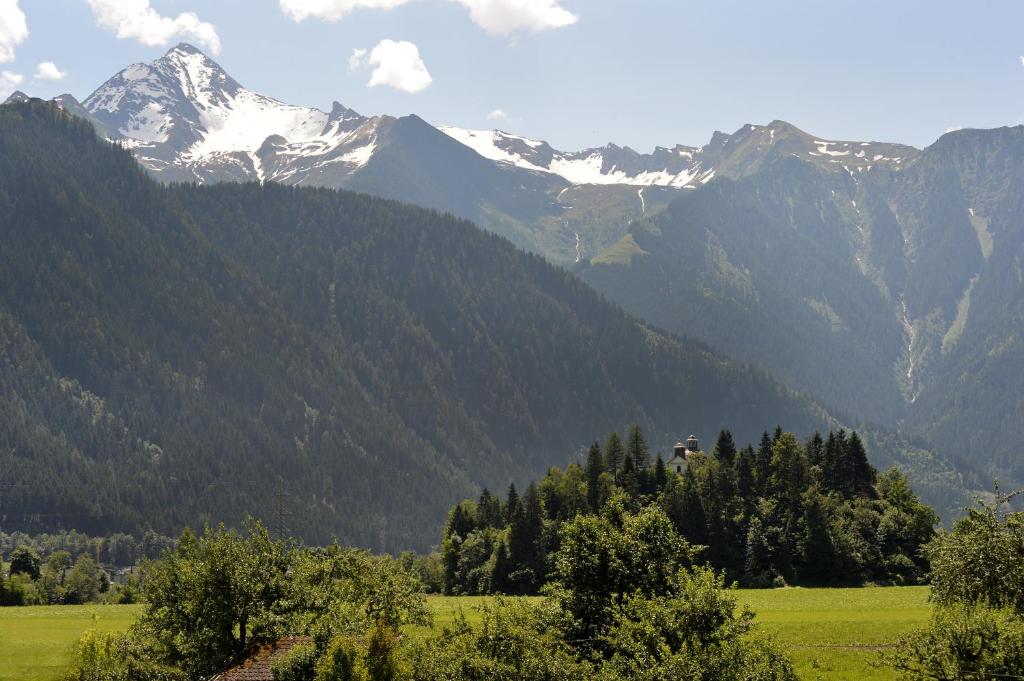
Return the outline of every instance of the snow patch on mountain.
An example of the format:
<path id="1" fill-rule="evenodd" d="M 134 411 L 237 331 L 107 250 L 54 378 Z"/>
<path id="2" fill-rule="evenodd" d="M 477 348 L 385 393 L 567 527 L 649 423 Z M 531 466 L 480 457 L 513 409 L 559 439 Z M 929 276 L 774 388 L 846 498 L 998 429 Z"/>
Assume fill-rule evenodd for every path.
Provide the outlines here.
<path id="1" fill-rule="evenodd" d="M 490 160 L 528 170 L 556 175 L 575 185 L 619 185 L 658 186 L 682 188 L 695 182 L 703 172 L 700 161 L 694 161 L 695 149 L 679 147 L 673 150 L 658 149 L 654 155 L 644 155 L 612 145 L 578 152 L 564 152 L 553 149 L 545 142 L 496 130 L 491 131 L 466 129 L 452 126 L 440 126 L 441 131 Z M 626 161 L 632 168 L 622 167 L 619 161 Z"/>

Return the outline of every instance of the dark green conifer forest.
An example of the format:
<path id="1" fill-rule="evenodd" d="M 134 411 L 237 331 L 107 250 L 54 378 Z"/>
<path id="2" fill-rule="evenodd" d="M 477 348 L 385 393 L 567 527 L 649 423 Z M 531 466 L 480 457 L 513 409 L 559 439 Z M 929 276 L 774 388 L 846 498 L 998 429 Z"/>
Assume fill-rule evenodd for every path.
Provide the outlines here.
<path id="1" fill-rule="evenodd" d="M 723 359 L 704 346 L 657 331 L 611 305 L 569 273 L 451 216 L 352 193 L 266 185 L 162 186 L 148 178 L 128 152 L 98 139 L 91 126 L 42 101 L 0 107 L 0 412 L 0 510 L 7 529 L 36 533 L 70 528 L 91 534 L 175 532 L 220 520 L 236 526 L 249 514 L 318 544 L 331 539 L 379 549 L 425 549 L 434 542 L 452 500 L 536 476 L 599 433 L 639 422 L 659 448 L 673 441 L 684 420 L 711 430 L 730 425 L 741 438 L 753 438 L 763 423 L 785 422 L 807 432 L 834 422 L 822 407 L 786 389 L 755 369 Z M 620 464 L 630 486 L 640 461 L 633 442 L 625 441 Z M 534 512 L 532 495 L 523 494 L 524 513 Z"/>
<path id="2" fill-rule="evenodd" d="M 635 516 L 655 507 L 670 520 L 677 534 L 699 550 L 698 559 L 745 586 L 900 584 L 922 583 L 929 569 L 923 547 L 934 537 L 938 516 L 918 499 L 903 474 L 894 468 L 879 474 L 869 461 L 859 434 L 832 430 L 825 439 L 817 432 L 803 444 L 789 432 L 764 433 L 758 446 L 737 447 L 730 431 L 722 430 L 712 451 L 688 454 L 683 472 L 667 470 L 660 453 L 651 467 L 644 432 L 634 425 L 624 450 L 620 436 L 612 432 L 603 447 L 595 442 L 583 467 L 574 462 L 564 469 L 552 468 L 539 483 L 531 483 L 521 497 L 512 485 L 504 503 L 486 489 L 476 502 L 466 500 L 451 509 L 442 544 L 446 594 L 537 593 L 558 569 L 554 561 L 564 542 L 589 523 L 595 537 L 615 538 Z M 639 570 L 658 561 L 635 560 L 637 555 L 659 550 L 657 537 L 639 535 L 610 547 L 606 578 L 633 561 Z M 595 545 L 587 552 L 598 556 L 602 549 Z"/>

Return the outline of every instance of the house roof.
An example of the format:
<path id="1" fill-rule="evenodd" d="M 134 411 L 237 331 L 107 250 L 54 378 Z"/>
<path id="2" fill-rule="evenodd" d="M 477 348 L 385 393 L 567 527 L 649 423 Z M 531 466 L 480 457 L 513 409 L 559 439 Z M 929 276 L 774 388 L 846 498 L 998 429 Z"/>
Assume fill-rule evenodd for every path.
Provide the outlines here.
<path id="1" fill-rule="evenodd" d="M 211 679 L 211 681 L 273 681 L 271 666 L 274 660 L 286 654 L 296 646 L 311 641 L 309 637 L 287 637 L 272 641 L 263 642 L 255 646 L 248 655 L 235 664 Z"/>

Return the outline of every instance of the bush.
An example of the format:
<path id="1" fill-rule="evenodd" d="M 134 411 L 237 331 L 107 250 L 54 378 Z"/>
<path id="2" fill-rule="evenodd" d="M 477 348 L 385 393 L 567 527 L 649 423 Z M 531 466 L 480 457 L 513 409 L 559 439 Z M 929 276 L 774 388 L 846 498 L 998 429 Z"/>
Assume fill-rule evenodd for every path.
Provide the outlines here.
<path id="1" fill-rule="evenodd" d="M 274 681 L 312 681 L 317 660 L 316 648 L 311 642 L 294 646 L 284 655 L 274 660 L 271 665 L 271 670 Z"/>
<path id="2" fill-rule="evenodd" d="M 362 659 L 360 648 L 351 638 L 342 636 L 335 638 L 317 664 L 316 669 L 315 681 L 368 681 L 368 676 L 366 666 Z"/>
<path id="3" fill-rule="evenodd" d="M 882 657 L 886 664 L 896 669 L 901 679 L 911 680 L 938 679 L 999 679 L 1024 677 L 1024 619 L 1011 609 L 993 609 L 982 606 L 957 603 L 936 609 L 933 614 L 930 626 L 903 638 L 897 651 Z"/>
<path id="4" fill-rule="evenodd" d="M 126 635 L 98 633 L 93 627 L 79 642 L 75 651 L 73 669 L 63 677 L 65 681 L 188 681 L 188 677 L 181 671 L 152 662 L 152 651 Z"/>
<path id="5" fill-rule="evenodd" d="M 755 615 L 747 609 L 737 610 L 736 598 L 724 587 L 724 578 L 706 567 L 689 572 L 680 572 L 675 579 L 675 596 L 668 598 L 648 598 L 637 595 L 626 600 L 607 638 L 611 658 L 603 670 L 602 678 L 654 681 L 686 678 L 703 681 L 762 680 L 790 681 L 796 679 L 791 663 L 770 641 L 750 636 Z"/>
<path id="6" fill-rule="evenodd" d="M 521 602 L 514 602 L 498 597 L 492 606 L 484 607 L 482 624 L 474 630 L 462 616 L 438 635 L 415 645 L 410 656 L 416 661 L 410 677 L 415 681 L 475 681 L 481 679 L 492 681 L 526 681 L 534 679 L 548 681 L 574 681 L 593 677 L 594 669 L 590 664 L 577 660 L 559 632 L 550 626 L 547 615 L 540 607 Z"/>
<path id="7" fill-rule="evenodd" d="M 931 563 L 932 597 L 938 604 L 964 603 L 971 604 L 983 602 L 993 607 L 1009 607 L 1024 614 L 1024 570 L 1020 570 L 1020 560 L 1024 553 L 1024 513 L 1013 513 L 1004 516 L 997 510 L 1003 497 L 993 504 L 980 504 L 957 522 L 951 531 L 939 535 L 928 548 L 928 555 Z"/>

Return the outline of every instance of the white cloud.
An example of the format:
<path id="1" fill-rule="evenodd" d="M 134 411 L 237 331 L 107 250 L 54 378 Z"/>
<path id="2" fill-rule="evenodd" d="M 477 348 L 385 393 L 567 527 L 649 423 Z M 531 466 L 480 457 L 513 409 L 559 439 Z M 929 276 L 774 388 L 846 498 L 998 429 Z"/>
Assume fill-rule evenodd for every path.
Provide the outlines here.
<path id="1" fill-rule="evenodd" d="M 18 87 L 22 83 L 25 78 L 21 75 L 7 71 L 3 71 L 0 75 L 0 103 L 8 98 Z"/>
<path id="2" fill-rule="evenodd" d="M 1019 57 L 1020 61 L 1022 66 L 1024 66 L 1024 55 L 1023 55 Z"/>
<path id="3" fill-rule="evenodd" d="M 410 0 L 280 0 L 280 7 L 293 21 L 300 22 L 307 18 L 316 18 L 331 21 L 339 20 L 349 13 L 356 9 L 364 8 L 371 9 L 389 9 L 406 4 Z"/>
<path id="4" fill-rule="evenodd" d="M 432 78 L 425 65 L 415 44 L 407 41 L 397 41 L 386 39 L 379 43 L 366 55 L 366 50 L 355 50 L 349 60 L 350 65 L 353 69 L 365 66 L 375 67 L 367 84 L 371 88 L 382 84 L 407 93 L 415 93 L 423 90 L 432 83 Z"/>
<path id="5" fill-rule="evenodd" d="M 962 126 L 956 125 L 958 126 L 954 126 L 948 127 L 945 131 L 945 133 L 949 133 L 959 131 L 963 129 L 963 126 Z"/>
<path id="6" fill-rule="evenodd" d="M 509 34 L 520 30 L 537 31 L 564 27 L 576 23 L 577 17 L 561 6 L 561 0 L 451 0 L 468 9 L 473 22 L 491 34 Z M 390 9 L 407 4 L 410 0 L 279 0 L 280 7 L 285 14 L 297 22 L 310 18 L 337 21 L 356 9 Z"/>
<path id="7" fill-rule="evenodd" d="M 201 21 L 194 12 L 183 12 L 174 18 L 162 16 L 151 6 L 149 0 L 88 0 L 98 24 L 103 28 L 115 33 L 117 37 L 135 39 L 147 46 L 157 46 L 166 45 L 176 39 L 188 39 L 207 47 L 213 54 L 218 54 L 221 46 L 220 39 L 213 24 Z"/>
<path id="8" fill-rule="evenodd" d="M 19 7 L 18 0 L 0 0 L 0 63 L 5 63 L 13 61 L 15 57 L 15 48 L 26 39 L 29 34 L 25 15 Z"/>
<path id="9" fill-rule="evenodd" d="M 52 80 L 54 81 L 63 79 L 66 75 L 66 73 L 59 70 L 53 61 L 46 61 L 38 64 L 35 75 L 35 79 L 46 80 Z"/>
<path id="10" fill-rule="evenodd" d="M 560 0 L 454 0 L 469 10 L 472 20 L 489 33 L 505 35 L 521 30 L 537 31 L 560 28 L 574 24 L 579 18 L 560 5 Z"/>
<path id="11" fill-rule="evenodd" d="M 353 50 L 348 62 L 350 70 L 355 70 L 361 67 L 365 62 L 368 50 L 364 48 L 358 48 Z"/>
<path id="12" fill-rule="evenodd" d="M 489 113 L 486 117 L 487 121 L 504 121 L 508 119 L 508 114 L 501 109 L 495 109 Z"/>

